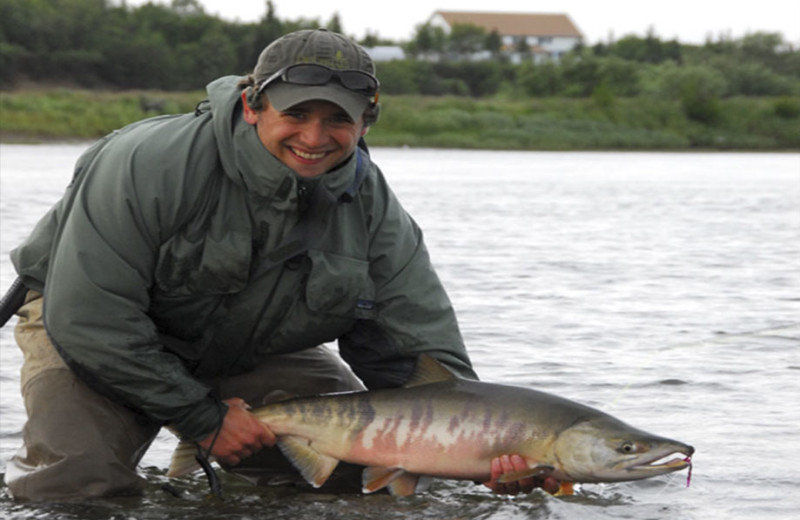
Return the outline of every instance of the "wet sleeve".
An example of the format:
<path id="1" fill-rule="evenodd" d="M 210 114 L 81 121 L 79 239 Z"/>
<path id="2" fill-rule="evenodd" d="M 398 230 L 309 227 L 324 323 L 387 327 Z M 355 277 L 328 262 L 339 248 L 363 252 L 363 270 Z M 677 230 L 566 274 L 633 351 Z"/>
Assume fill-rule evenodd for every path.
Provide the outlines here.
<path id="1" fill-rule="evenodd" d="M 166 139 L 153 150 L 139 144 L 134 135 L 126 140 L 107 146 L 87 165 L 79 185 L 74 187 L 74 198 L 63 218 L 48 270 L 44 296 L 45 326 L 52 341 L 69 366 L 90 386 L 113 399 L 141 412 L 157 423 L 171 423 L 184 438 L 196 440 L 211 432 L 220 421 L 221 410 L 206 386 L 192 377 L 177 357 L 164 349 L 159 340 L 155 325 L 148 315 L 149 296 L 158 249 L 170 227 L 184 215 L 183 198 L 184 188 L 178 179 L 187 177 L 170 171 L 186 147 Z M 193 155 L 186 151 L 182 167 L 195 168 Z M 157 154 L 172 150 L 170 162 Z"/>
<path id="2" fill-rule="evenodd" d="M 370 211 L 370 274 L 376 288 L 375 318 L 358 320 L 352 330 L 339 339 L 341 354 L 368 387 L 373 388 L 402 385 L 408 380 L 416 364 L 417 357 L 423 353 L 430 354 L 463 377 L 477 379 L 466 351 L 453 307 L 440 280 L 433 267 L 419 227 L 405 211 L 379 174 Z"/>

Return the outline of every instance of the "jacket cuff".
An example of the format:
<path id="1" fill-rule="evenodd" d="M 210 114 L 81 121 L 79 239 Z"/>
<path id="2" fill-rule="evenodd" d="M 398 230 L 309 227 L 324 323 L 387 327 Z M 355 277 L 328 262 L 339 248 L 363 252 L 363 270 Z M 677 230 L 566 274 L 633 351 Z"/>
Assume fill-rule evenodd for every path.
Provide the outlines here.
<path id="1" fill-rule="evenodd" d="M 175 420 L 171 425 L 183 441 L 196 442 L 203 439 L 220 427 L 228 408 L 227 404 L 215 398 L 208 397 L 193 407 L 185 414 L 180 418 Z"/>

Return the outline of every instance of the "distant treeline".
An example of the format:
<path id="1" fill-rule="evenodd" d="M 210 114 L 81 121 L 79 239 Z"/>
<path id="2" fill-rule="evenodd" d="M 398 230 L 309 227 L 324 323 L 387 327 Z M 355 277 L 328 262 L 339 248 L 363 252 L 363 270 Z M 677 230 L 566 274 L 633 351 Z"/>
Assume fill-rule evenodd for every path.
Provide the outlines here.
<path id="1" fill-rule="evenodd" d="M 785 98 L 783 109 L 790 118 L 800 111 L 800 52 L 776 33 L 755 33 L 736 40 L 723 38 L 700 45 L 685 45 L 675 41 L 662 41 L 651 33 L 579 48 L 555 62 L 513 64 L 497 47 L 496 35 L 480 35 L 480 29 L 453 31 L 452 35 L 432 34 L 429 24 L 419 24 L 414 39 L 401 43 L 411 59 L 377 63 L 384 94 L 521 97 L 591 97 L 601 104 L 620 98 L 647 96 L 677 100 L 691 119 L 711 123 L 719 114 L 719 99 L 744 96 Z M 130 8 L 123 0 L 0 0 L 0 87 L 7 90 L 30 82 L 104 89 L 157 89 L 171 91 L 193 90 L 224 74 L 248 74 L 264 46 L 283 34 L 302 28 L 323 26 L 345 33 L 338 15 L 325 22 L 317 19 L 278 20 L 272 2 L 265 1 L 263 17 L 256 23 L 231 22 L 206 14 L 196 0 L 173 0 L 170 5 L 150 4 Z M 455 50 L 464 49 L 464 37 L 470 38 L 471 50 L 489 50 L 495 58 L 483 61 L 451 59 Z M 369 34 L 360 42 L 366 46 L 391 43 Z"/>
<path id="2" fill-rule="evenodd" d="M 718 100 L 719 117 L 711 123 L 693 120 L 680 108 L 680 101 L 640 97 L 618 98 L 609 104 L 607 99 L 598 97 L 504 98 L 499 96 L 483 98 L 452 96 L 389 95 L 381 97 L 382 108 L 380 122 L 367 135 L 369 146 L 495 149 L 502 150 L 750 150 L 800 150 L 800 111 L 787 111 L 787 98 L 739 97 Z M 28 88 L 5 92 L 0 97 L 0 142 L 38 142 L 54 140 L 92 140 L 132 122 L 154 115 L 192 112 L 205 93 L 201 90 L 182 92 L 131 90 L 117 91 L 69 88 Z"/>

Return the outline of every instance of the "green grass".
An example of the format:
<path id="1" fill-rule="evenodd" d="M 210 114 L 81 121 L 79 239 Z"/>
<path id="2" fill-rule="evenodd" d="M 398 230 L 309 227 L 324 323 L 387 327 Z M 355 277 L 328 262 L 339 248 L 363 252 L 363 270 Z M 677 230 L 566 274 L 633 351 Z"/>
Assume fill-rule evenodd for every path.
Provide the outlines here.
<path id="1" fill-rule="evenodd" d="M 29 90 L 14 92 L 1 92 L 0 97 L 0 137 L 3 141 L 69 139 L 93 139 L 134 121 L 150 116 L 166 113 L 178 113 L 191 111 L 202 97 L 203 93 L 126 92 L 120 92 L 62 89 L 47 90 Z M 146 110 L 147 105 L 154 102 L 161 105 L 159 110 Z"/>
<path id="2" fill-rule="evenodd" d="M 649 98 L 514 98 L 502 97 L 477 99 L 462 97 L 382 96 L 381 119 L 370 132 L 368 142 L 373 146 L 399 146 L 521 150 L 675 150 L 696 149 L 747 150 L 800 150 L 800 98 L 738 98 L 715 100 L 713 121 L 699 122 L 688 117 L 680 101 Z M 201 91 L 179 93 L 148 91 L 116 92 L 56 88 L 0 92 L 0 140 L 6 142 L 48 140 L 93 139 L 136 120 L 159 114 L 190 112 L 205 94 Z"/>

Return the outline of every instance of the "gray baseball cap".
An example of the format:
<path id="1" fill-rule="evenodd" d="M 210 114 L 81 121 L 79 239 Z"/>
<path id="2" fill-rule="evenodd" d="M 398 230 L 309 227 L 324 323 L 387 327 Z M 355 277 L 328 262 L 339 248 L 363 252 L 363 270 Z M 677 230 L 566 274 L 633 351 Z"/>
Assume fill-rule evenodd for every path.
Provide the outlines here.
<path id="1" fill-rule="evenodd" d="M 374 62 L 362 47 L 343 35 L 323 29 L 315 30 L 302 30 L 287 34 L 273 42 L 261 52 L 253 74 L 257 85 L 289 65 L 304 63 L 320 64 L 333 69 L 342 70 L 346 69 L 363 71 L 374 76 L 375 72 Z M 297 85 L 277 81 L 268 85 L 264 90 L 272 106 L 280 112 L 300 103 L 311 100 L 324 100 L 332 102 L 344 109 L 354 121 L 358 121 L 373 98 L 362 93 L 348 89 L 334 81 L 321 85 Z"/>

